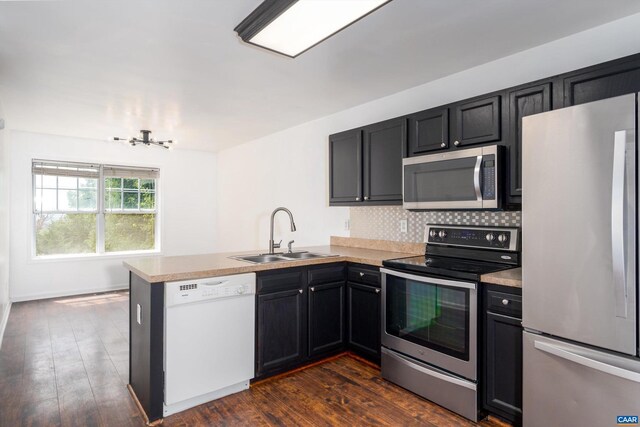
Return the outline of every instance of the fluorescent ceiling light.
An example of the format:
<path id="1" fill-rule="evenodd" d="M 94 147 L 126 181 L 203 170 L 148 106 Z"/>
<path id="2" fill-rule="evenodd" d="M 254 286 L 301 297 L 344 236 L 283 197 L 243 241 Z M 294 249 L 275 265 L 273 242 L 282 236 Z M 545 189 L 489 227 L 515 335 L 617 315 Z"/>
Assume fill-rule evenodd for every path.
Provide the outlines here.
<path id="1" fill-rule="evenodd" d="M 291 57 L 295 57 L 382 6 L 391 0 L 266 0 L 234 29 L 244 41 L 282 54 Z"/>

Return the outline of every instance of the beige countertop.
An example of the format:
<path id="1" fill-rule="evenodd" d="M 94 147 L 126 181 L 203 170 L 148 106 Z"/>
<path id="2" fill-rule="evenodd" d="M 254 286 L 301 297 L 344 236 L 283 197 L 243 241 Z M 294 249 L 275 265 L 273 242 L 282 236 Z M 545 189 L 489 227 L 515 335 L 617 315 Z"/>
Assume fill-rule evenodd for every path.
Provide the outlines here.
<path id="1" fill-rule="evenodd" d="M 400 252 L 334 245 L 296 248 L 296 252 L 302 250 L 333 255 L 332 257 L 300 260 L 285 261 L 261 264 L 253 264 L 228 257 L 233 256 L 261 253 L 265 251 L 257 251 L 176 256 L 162 256 L 137 259 L 123 262 L 124 266 L 137 275 L 150 283 L 201 278 L 285 268 L 346 261 L 377 266 L 382 266 L 382 261 L 389 259 L 415 256 L 416 253 Z"/>
<path id="2" fill-rule="evenodd" d="M 486 274 L 481 276 L 481 282 L 499 285 L 522 288 L 522 267 L 499 271 L 494 273 Z"/>

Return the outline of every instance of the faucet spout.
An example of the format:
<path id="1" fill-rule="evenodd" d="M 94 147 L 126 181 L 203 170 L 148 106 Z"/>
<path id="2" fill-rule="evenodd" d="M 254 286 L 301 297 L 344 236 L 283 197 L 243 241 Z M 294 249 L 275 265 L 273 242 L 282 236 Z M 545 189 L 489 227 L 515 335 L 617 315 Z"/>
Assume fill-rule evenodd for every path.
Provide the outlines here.
<path id="1" fill-rule="evenodd" d="M 269 254 L 274 254 L 274 249 L 280 248 L 280 243 L 274 243 L 274 219 L 277 212 L 282 211 L 286 212 L 289 216 L 290 222 L 290 227 L 292 232 L 296 232 L 296 226 L 291 211 L 284 207 L 278 207 L 272 212 L 270 220 L 270 231 L 269 250 Z"/>

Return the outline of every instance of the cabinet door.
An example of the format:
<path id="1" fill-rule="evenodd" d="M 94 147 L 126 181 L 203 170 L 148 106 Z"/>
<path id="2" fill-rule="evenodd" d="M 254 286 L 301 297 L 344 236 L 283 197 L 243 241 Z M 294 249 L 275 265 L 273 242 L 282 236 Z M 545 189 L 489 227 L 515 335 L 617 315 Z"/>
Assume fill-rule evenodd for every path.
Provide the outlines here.
<path id="1" fill-rule="evenodd" d="M 640 58 L 636 55 L 631 59 L 627 58 L 577 71 L 564 78 L 564 103 L 565 107 L 637 92 L 640 92 Z"/>
<path id="2" fill-rule="evenodd" d="M 370 360 L 380 364 L 381 314 L 380 288 L 349 282 L 347 283 L 348 303 L 348 332 L 347 337 L 349 346 L 353 351 Z"/>
<path id="3" fill-rule="evenodd" d="M 517 424 L 521 424 L 522 412 L 522 328 L 520 319 L 487 311 L 485 315 L 485 366 L 484 405 L 487 410 L 503 417 Z"/>
<path id="4" fill-rule="evenodd" d="M 409 156 L 414 156 L 427 153 L 432 151 L 445 149 L 449 147 L 449 108 L 436 108 L 414 114 L 408 117 L 408 146 Z"/>
<path id="5" fill-rule="evenodd" d="M 352 130 L 329 136 L 329 146 L 330 204 L 356 204 L 362 200 L 362 134 L 361 130 Z"/>
<path id="6" fill-rule="evenodd" d="M 261 295 L 257 296 L 257 335 L 256 340 L 257 358 L 257 369 L 256 376 L 272 371 L 299 363 L 304 358 L 304 342 L 306 325 L 305 318 L 305 306 L 304 293 L 302 289 L 290 290 Z"/>
<path id="7" fill-rule="evenodd" d="M 499 141 L 501 137 L 501 95 L 495 95 L 489 97 L 468 102 L 459 103 L 455 106 L 456 116 L 456 129 L 454 137 L 454 146 L 462 146 Z"/>
<path id="8" fill-rule="evenodd" d="M 341 349 L 344 344 L 344 281 L 312 286 L 309 289 L 309 356 L 314 356 Z"/>
<path id="9" fill-rule="evenodd" d="M 546 83 L 523 88 L 509 92 L 509 134 L 507 142 L 509 149 L 509 165 L 510 197 L 521 197 L 522 193 L 521 183 L 522 147 L 522 118 L 526 116 L 551 110 L 551 83 Z M 520 200 L 513 200 L 519 203 Z"/>
<path id="10" fill-rule="evenodd" d="M 403 117 L 364 127 L 364 162 L 363 166 L 364 178 L 364 200 L 368 202 L 387 202 L 394 201 L 400 204 L 402 200 L 402 160 L 406 151 L 406 121 Z"/>

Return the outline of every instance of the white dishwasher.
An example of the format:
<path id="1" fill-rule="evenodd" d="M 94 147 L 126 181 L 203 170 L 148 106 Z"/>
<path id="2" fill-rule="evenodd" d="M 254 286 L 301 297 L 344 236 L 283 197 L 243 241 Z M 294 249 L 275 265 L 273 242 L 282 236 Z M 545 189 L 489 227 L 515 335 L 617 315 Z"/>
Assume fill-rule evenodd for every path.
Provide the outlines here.
<path id="1" fill-rule="evenodd" d="M 255 292 L 256 273 L 227 276 L 165 283 L 165 325 L 164 356 L 165 381 L 164 388 L 164 416 L 170 415 L 195 406 L 248 388 L 250 379 L 254 377 Z"/>

